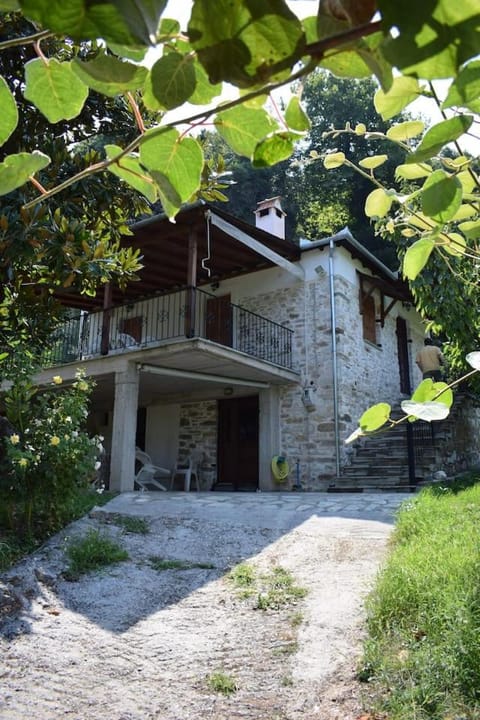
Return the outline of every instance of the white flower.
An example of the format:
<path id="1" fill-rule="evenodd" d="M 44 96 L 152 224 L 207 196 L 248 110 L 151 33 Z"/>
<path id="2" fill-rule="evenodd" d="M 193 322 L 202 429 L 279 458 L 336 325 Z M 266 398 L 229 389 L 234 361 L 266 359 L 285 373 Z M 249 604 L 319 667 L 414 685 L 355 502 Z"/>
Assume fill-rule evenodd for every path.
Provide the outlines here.
<path id="1" fill-rule="evenodd" d="M 101 466 L 101 462 L 100 461 L 96 461 L 94 465 L 94 470 L 97 471 L 99 470 Z"/>
<path id="2" fill-rule="evenodd" d="M 65 422 L 68 423 L 72 423 L 72 419 L 71 416 L 67 416 L 66 418 L 65 416 Z"/>
<path id="3" fill-rule="evenodd" d="M 72 431 L 72 436 L 73 438 L 77 438 L 79 434 L 77 430 L 73 430 L 75 431 Z"/>

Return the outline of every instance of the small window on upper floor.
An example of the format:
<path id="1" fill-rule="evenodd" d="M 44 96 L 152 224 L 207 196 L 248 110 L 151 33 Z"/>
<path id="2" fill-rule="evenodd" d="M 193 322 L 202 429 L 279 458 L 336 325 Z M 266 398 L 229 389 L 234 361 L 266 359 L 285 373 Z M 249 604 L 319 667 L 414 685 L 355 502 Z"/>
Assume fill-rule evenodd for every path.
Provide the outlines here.
<path id="1" fill-rule="evenodd" d="M 363 332 L 363 339 L 377 345 L 376 315 L 375 301 L 373 295 L 371 294 L 361 296 L 361 308 L 360 308 L 362 316 Z"/>

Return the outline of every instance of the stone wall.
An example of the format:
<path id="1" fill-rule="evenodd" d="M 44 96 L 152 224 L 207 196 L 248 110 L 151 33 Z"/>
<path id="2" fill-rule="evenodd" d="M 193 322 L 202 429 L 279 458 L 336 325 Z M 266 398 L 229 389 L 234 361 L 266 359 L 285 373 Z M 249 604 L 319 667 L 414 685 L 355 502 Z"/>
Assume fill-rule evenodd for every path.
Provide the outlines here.
<path id="1" fill-rule="evenodd" d="M 178 450 L 178 461 L 182 462 L 190 453 L 198 454 L 200 458 L 204 452 L 209 462 L 215 464 L 217 449 L 217 404 L 216 400 L 181 404 L 180 411 L 179 443 Z"/>

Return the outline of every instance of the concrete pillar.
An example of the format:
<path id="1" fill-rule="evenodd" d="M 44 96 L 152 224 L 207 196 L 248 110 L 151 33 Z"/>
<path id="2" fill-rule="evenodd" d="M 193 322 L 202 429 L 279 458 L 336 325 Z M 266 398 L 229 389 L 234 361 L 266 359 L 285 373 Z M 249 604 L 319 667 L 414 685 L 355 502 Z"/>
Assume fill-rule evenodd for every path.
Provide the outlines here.
<path id="1" fill-rule="evenodd" d="M 135 364 L 130 363 L 125 371 L 115 373 L 115 388 L 112 435 L 110 489 L 115 491 L 124 492 L 132 491 L 134 487 L 135 461 L 135 443 L 139 381 L 139 372 Z"/>
<path id="2" fill-rule="evenodd" d="M 280 454 L 282 450 L 280 445 L 281 441 L 280 430 L 280 411 L 279 392 L 278 387 L 274 386 L 268 389 L 260 390 L 259 395 L 259 489 L 263 491 L 277 490 L 279 486 L 274 483 L 271 472 L 271 461 L 274 455 Z"/>

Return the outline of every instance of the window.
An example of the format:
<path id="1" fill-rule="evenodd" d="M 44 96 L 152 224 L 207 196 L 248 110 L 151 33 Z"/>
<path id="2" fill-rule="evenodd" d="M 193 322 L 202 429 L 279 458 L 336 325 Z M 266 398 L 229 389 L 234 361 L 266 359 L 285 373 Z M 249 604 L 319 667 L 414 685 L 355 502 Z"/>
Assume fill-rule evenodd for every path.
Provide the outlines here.
<path id="1" fill-rule="evenodd" d="M 363 339 L 377 345 L 376 328 L 376 318 L 375 301 L 372 294 L 368 295 L 364 294 L 361 298 L 361 310 L 363 326 Z"/>

